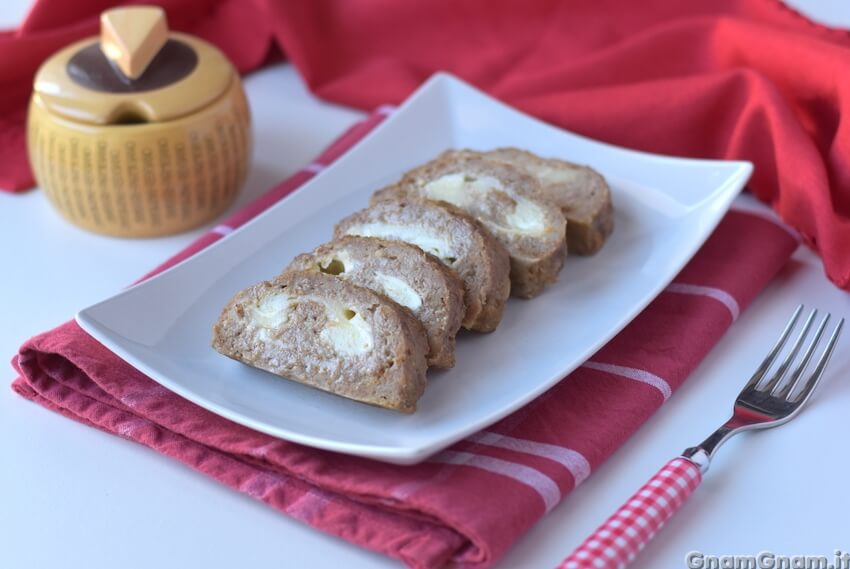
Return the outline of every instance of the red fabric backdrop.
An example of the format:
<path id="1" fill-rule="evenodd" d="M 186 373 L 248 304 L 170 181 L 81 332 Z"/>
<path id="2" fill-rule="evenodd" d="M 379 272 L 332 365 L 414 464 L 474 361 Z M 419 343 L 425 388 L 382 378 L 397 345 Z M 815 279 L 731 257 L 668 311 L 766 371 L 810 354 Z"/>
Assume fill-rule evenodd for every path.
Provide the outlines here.
<path id="1" fill-rule="evenodd" d="M 816 25 L 775 0 L 644 0 L 636 3 L 613 0 L 528 1 L 474 0 L 434 0 L 426 2 L 399 2 L 392 0 L 169 0 L 162 2 L 173 28 L 197 34 L 219 45 L 244 73 L 262 65 L 276 50 L 286 54 L 318 97 L 366 109 L 402 100 L 435 70 L 447 69 L 504 100 L 547 121 L 598 139 L 643 150 L 684 156 L 747 159 L 757 166 L 749 188 L 761 199 L 770 203 L 823 257 L 829 278 L 843 288 L 850 288 L 850 138 L 842 113 L 850 110 L 850 32 Z M 38 65 L 52 52 L 75 39 L 97 32 L 97 13 L 115 3 L 102 0 L 38 0 L 19 30 L 0 33 L 0 187 L 16 190 L 33 185 L 24 150 L 23 120 L 32 77 Z"/>

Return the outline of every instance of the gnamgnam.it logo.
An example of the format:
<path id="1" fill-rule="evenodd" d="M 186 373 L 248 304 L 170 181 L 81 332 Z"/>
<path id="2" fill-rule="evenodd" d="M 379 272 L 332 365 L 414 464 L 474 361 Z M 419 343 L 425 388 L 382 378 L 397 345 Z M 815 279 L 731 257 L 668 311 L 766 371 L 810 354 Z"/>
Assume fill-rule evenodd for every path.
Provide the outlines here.
<path id="1" fill-rule="evenodd" d="M 714 555 L 696 551 L 688 552 L 685 557 L 685 561 L 687 569 L 850 569 L 850 553 L 836 549 L 831 557 L 822 555 L 782 555 L 769 551 L 763 551 L 755 555 Z"/>

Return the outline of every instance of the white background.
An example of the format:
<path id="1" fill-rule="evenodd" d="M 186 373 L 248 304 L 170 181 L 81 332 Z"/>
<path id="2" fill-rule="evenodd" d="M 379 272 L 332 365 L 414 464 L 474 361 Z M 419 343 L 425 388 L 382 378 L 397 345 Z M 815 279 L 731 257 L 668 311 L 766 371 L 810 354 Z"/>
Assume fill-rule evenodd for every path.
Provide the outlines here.
<path id="1" fill-rule="evenodd" d="M 76 423 L 27 402 L 0 385 L 0 568 L 126 568 L 309 567 L 365 569 L 400 566 L 395 562 L 315 531 L 141 446 Z M 698 549 L 711 554 L 754 554 L 766 548 L 785 554 L 830 554 L 837 548 L 850 551 L 850 420 L 850 332 L 840 344 L 823 386 L 807 411 L 781 430 L 742 436 L 723 448 L 700 490 L 632 567 L 649 569 L 684 567 L 685 552 Z M 818 258 L 801 248 L 780 276 L 743 315 L 682 388 L 621 450 L 515 545 L 498 567 L 553 567 L 667 460 L 701 439 L 726 418 L 729 405 L 796 303 L 806 302 L 843 316 L 850 316 L 850 297 L 825 280 Z M 6 267 L 0 286 L 0 356 L 10 357 L 25 339 L 69 319 L 76 311 L 118 291 L 202 234 L 203 229 L 174 237 L 137 241 L 119 240 L 87 234 L 60 219 L 39 190 L 16 195 L 0 193 L 0 266 Z M 234 210 L 298 169 L 362 113 L 318 101 L 307 92 L 292 66 L 279 65 L 248 76 L 246 86 L 255 119 L 254 170 Z M 850 27 L 850 4 L 845 0 L 793 0 L 796 4 L 821 21 Z M 23 16 L 27 1 L 1 0 L 0 27 L 15 26 Z"/>

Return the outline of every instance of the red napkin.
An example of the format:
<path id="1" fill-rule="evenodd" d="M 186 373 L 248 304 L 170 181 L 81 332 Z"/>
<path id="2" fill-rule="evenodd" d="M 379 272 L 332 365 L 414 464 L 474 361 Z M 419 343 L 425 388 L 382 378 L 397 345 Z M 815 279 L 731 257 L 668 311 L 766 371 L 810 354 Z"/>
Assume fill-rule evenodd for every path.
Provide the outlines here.
<path id="1" fill-rule="evenodd" d="M 511 544 L 605 460 L 671 395 L 743 310 L 789 258 L 797 243 L 792 233 L 771 218 L 733 210 L 678 277 L 644 312 L 581 368 L 525 408 L 418 465 L 403 467 L 307 448 L 252 431 L 206 411 L 163 388 L 112 354 L 71 321 L 24 343 L 13 363 L 21 375 L 12 386 L 19 394 L 64 415 L 140 443 L 189 466 L 292 517 L 361 546 L 395 557 L 413 568 L 437 568 L 452 560 L 463 567 L 487 567 L 501 557 Z M 200 251 L 307 181 L 314 174 L 304 169 L 155 270 L 152 275 Z M 378 113 L 345 134 L 317 160 L 328 165 L 382 119 Z"/>
<path id="2" fill-rule="evenodd" d="M 173 28 L 199 35 L 219 45 L 244 73 L 262 64 L 271 48 L 279 48 L 297 67 L 310 88 L 321 97 L 365 109 L 402 100 L 435 70 L 447 69 L 492 94 L 547 121 L 595 138 L 643 150 L 684 156 L 747 159 L 756 165 L 750 188 L 760 199 L 769 203 L 822 255 L 829 278 L 845 289 L 850 287 L 850 122 L 840 118 L 850 107 L 850 33 L 817 25 L 775 0 L 645 0 L 637 3 L 614 0 L 545 0 L 518 3 L 507 0 L 434 0 L 427 2 L 398 2 L 394 0 L 351 0 L 344 2 L 304 0 L 169 0 L 162 2 Z M 33 185 L 24 151 L 24 107 L 37 65 L 53 51 L 82 36 L 97 33 L 97 13 L 113 3 L 106 0 L 38 0 L 20 30 L 0 34 L 0 187 L 16 190 Z"/>

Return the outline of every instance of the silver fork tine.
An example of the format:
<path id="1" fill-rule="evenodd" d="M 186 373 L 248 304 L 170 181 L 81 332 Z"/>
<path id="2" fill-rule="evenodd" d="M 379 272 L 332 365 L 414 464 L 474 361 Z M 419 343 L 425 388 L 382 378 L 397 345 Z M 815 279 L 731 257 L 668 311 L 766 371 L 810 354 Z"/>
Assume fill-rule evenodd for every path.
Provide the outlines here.
<path id="1" fill-rule="evenodd" d="M 760 388 L 761 391 L 772 393 L 785 375 L 789 367 L 796 357 L 812 325 L 817 312 L 816 308 L 809 315 L 802 329 L 787 355 L 775 372 L 765 385 Z"/>
<path id="2" fill-rule="evenodd" d="M 786 342 L 800 315 L 805 305 L 800 304 L 796 309 L 787 323 L 785 328 L 771 350 L 745 386 L 743 391 L 754 388 L 764 376 L 775 360 L 778 354 Z"/>
<path id="3" fill-rule="evenodd" d="M 795 369 L 788 381 L 782 387 L 772 394 L 780 398 L 790 400 L 789 396 L 800 381 L 804 372 L 810 361 L 815 349 L 819 343 L 826 326 L 830 319 L 831 315 L 827 314 L 822 320 L 807 348 L 799 364 Z"/>
<path id="4" fill-rule="evenodd" d="M 811 395 L 819 383 L 825 369 L 831 356 L 844 323 L 844 318 L 841 318 L 838 323 L 816 365 L 815 369 L 800 391 L 794 398 L 794 402 L 801 402 L 801 406 Z"/>

